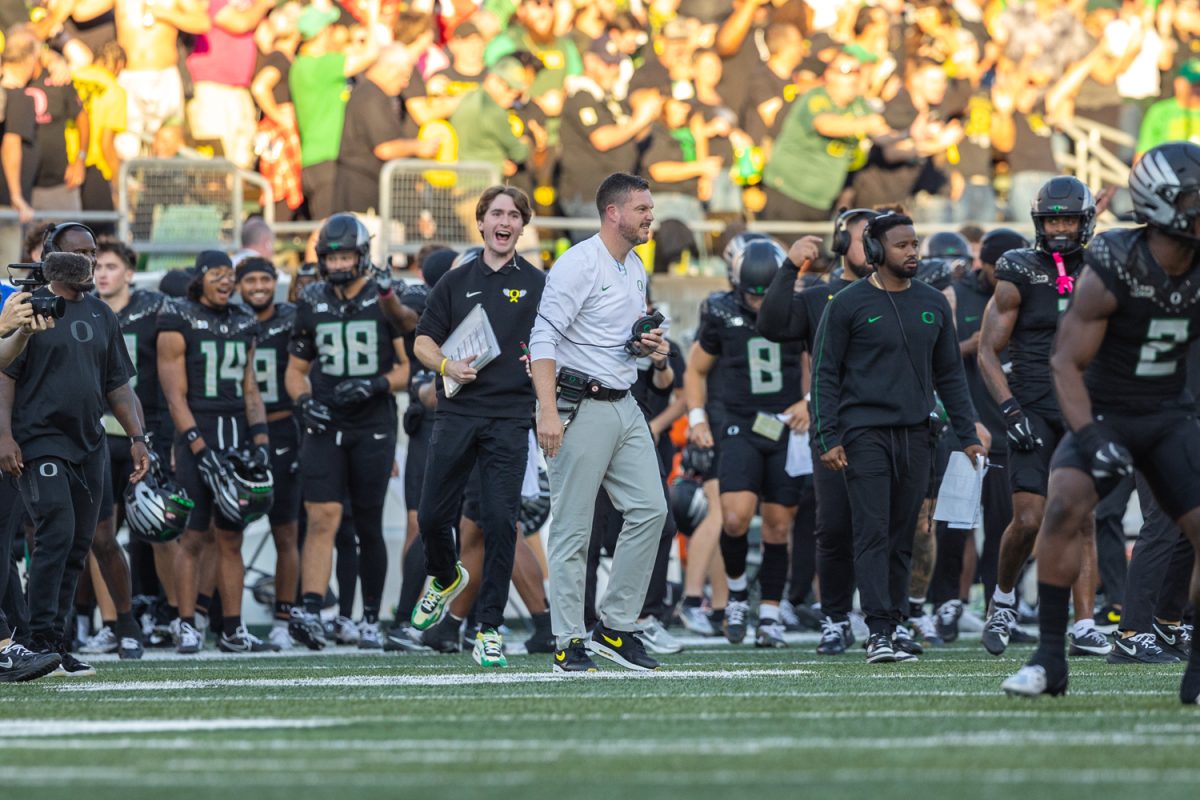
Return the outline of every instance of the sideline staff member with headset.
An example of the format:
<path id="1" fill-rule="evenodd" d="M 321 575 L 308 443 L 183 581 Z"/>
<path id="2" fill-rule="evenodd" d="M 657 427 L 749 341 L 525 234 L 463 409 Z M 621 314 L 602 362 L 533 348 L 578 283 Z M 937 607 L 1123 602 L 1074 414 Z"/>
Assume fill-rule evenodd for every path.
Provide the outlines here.
<path id="1" fill-rule="evenodd" d="M 570 248 L 550 271 L 530 340 L 532 371 L 538 401 L 537 436 L 548 460 L 554 516 L 548 540 L 552 626 L 558 642 L 552 665 L 557 672 L 583 672 L 595 670 L 587 650 L 635 671 L 658 667 L 635 634 L 636 622 L 644 600 L 666 514 L 656 450 L 645 419 L 628 389 L 637 380 L 637 357 L 666 347 L 657 320 L 644 319 L 646 271 L 632 247 L 648 241 L 654 205 L 645 179 L 616 172 L 602 182 L 595 198 L 601 219 L 600 233 Z M 598 609 L 601 620 L 585 647 L 584 600 L 586 560 L 597 493 L 603 486 L 624 521 L 614 557 L 608 590 Z"/>
<path id="2" fill-rule="evenodd" d="M 972 462 L 986 454 L 975 433 L 976 416 L 967 387 L 949 303 L 939 291 L 914 279 L 918 261 L 918 240 L 910 217 L 888 212 L 870 220 L 863 234 L 865 254 L 878 271 L 835 295 L 829 302 L 815 341 L 811 413 L 823 465 L 835 471 L 845 470 L 854 534 L 856 576 L 870 634 L 866 659 L 872 663 L 908 660 L 914 656 L 892 648 L 892 637 L 906 616 L 912 545 L 917 516 L 930 479 L 933 432 L 930 417 L 935 408 L 935 388 L 948 412 L 955 432 Z"/>

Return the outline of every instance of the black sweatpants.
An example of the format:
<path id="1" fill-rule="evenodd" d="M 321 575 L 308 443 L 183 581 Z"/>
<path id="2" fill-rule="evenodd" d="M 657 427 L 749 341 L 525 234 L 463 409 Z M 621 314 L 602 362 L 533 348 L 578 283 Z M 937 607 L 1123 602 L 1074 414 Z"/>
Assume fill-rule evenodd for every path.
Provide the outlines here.
<path id="1" fill-rule="evenodd" d="M 816 572 L 816 545 L 815 538 L 816 516 L 814 483 L 811 476 L 804 476 L 799 503 L 794 521 L 791 540 L 791 559 L 790 582 L 788 599 L 795 606 L 805 604 L 812 591 L 813 578 Z M 819 468 L 819 461 L 813 463 Z"/>
<path id="2" fill-rule="evenodd" d="M 931 432 L 927 424 L 905 428 L 874 428 L 861 431 L 845 448 L 848 465 L 845 470 L 854 532 L 855 568 L 862 608 L 872 635 L 891 635 L 895 627 L 907 618 L 912 549 L 916 523 L 930 478 L 933 450 Z"/>
<path id="3" fill-rule="evenodd" d="M 1095 534 L 1100 584 L 1107 603 L 1120 606 L 1124 605 L 1127 586 L 1128 563 L 1126 556 L 1123 520 L 1131 494 L 1136 486 L 1132 477 L 1121 480 L 1111 492 L 1101 499 L 1095 510 Z M 1148 487 L 1145 496 L 1150 497 Z M 1149 625 L 1144 629 L 1149 630 Z"/>
<path id="4" fill-rule="evenodd" d="M 444 584 L 454 579 L 457 554 L 453 530 L 457 523 L 467 482 L 478 460 L 481 471 L 480 521 L 484 537 L 484 564 L 477 604 L 477 620 L 481 627 L 499 627 L 507 604 L 515 554 L 516 526 L 521 500 L 520 492 L 526 467 L 531 420 L 527 418 L 499 418 L 475 417 L 438 411 L 434 422 L 418 513 L 420 531 L 425 547 L 427 573 Z"/>
<path id="5" fill-rule="evenodd" d="M 1155 616 L 1164 620 L 1180 620 L 1187 602 L 1195 551 L 1190 542 L 1160 508 L 1141 474 L 1136 474 L 1136 487 L 1143 516 L 1143 523 L 1129 563 L 1120 628 L 1141 633 L 1151 632 Z"/>
<path id="6" fill-rule="evenodd" d="M 842 472 L 835 472 L 822 467 L 814 441 L 813 447 L 815 511 L 816 569 L 820 586 L 821 612 L 836 621 L 845 621 L 852 607 L 855 582 L 854 542 L 846 475 Z"/>
<path id="7" fill-rule="evenodd" d="M 80 464 L 73 464 L 54 457 L 42 457 L 28 460 L 18 482 L 22 497 L 35 526 L 34 544 L 29 575 L 29 608 L 31 632 L 35 635 L 56 643 L 64 635 L 67 616 L 71 608 L 78 579 L 85 566 L 98 520 L 108 453 L 106 446 L 101 446 Z"/>

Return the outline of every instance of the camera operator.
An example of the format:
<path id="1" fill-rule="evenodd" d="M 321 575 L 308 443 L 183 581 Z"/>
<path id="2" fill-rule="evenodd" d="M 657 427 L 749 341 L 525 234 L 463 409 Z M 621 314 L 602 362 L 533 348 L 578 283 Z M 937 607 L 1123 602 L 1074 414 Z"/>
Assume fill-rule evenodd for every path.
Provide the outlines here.
<path id="1" fill-rule="evenodd" d="M 54 328 L 32 339 L 0 378 L 0 469 L 15 477 L 35 527 L 35 542 L 29 576 L 29 606 L 33 651 L 58 653 L 61 657 L 60 671 L 69 676 L 94 675 L 94 668 L 68 654 L 66 619 L 95 532 L 108 453 L 101 418 L 107 405 L 130 438 L 133 467 L 130 481 L 140 481 L 150 465 L 138 401 L 131 384 L 133 370 L 116 315 L 93 294 L 94 242 L 88 229 L 74 223 L 68 231 L 51 230 L 46 238 L 92 240 L 90 254 L 54 252 L 46 256 L 42 270 L 49 285 L 33 293 L 33 298 L 61 297 L 63 314 Z"/>
<path id="2" fill-rule="evenodd" d="M 644 178 L 614 172 L 601 183 L 595 200 L 601 221 L 600 233 L 575 245 L 560 257 L 548 278 L 530 340 L 532 371 L 538 401 L 537 438 L 548 459 L 554 517 L 549 536 L 549 556 L 552 628 L 559 642 L 552 666 L 559 672 L 595 671 L 588 650 L 633 670 L 652 670 L 658 666 L 635 633 L 667 511 L 658 475 L 658 456 L 646 421 L 629 390 L 637 377 L 637 359 L 665 348 L 663 333 L 654 317 L 646 317 L 646 271 L 632 247 L 649 241 L 654 203 Z M 597 493 L 603 485 L 624 522 L 613 559 L 609 587 L 598 609 L 601 621 L 585 646 L 584 593 L 586 560 Z"/>
<path id="3" fill-rule="evenodd" d="M 855 573 L 870 633 L 867 649 L 868 663 L 885 663 L 916 658 L 904 649 L 893 649 L 893 635 L 907 615 L 913 537 L 920 508 L 930 478 L 933 441 L 929 414 L 935 409 L 934 389 L 945 404 L 959 441 L 973 464 L 986 454 L 973 429 L 976 418 L 965 379 L 951 310 L 944 294 L 914 279 L 918 261 L 918 242 L 911 218 L 889 211 L 870 220 L 863 234 L 864 253 L 878 271 L 835 294 L 828 304 L 815 341 L 811 412 L 823 466 L 834 471 L 845 470 L 855 549 Z"/>

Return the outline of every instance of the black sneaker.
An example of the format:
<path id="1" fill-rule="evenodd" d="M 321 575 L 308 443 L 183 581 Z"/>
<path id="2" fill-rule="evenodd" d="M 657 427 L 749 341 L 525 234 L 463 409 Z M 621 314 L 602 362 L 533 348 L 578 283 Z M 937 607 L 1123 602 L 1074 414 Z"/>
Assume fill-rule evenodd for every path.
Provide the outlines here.
<path id="1" fill-rule="evenodd" d="M 557 651 L 557 644 L 555 636 L 549 630 L 542 633 L 536 632 L 525 641 L 526 653 L 553 653 Z"/>
<path id="2" fill-rule="evenodd" d="M 144 654 L 144 646 L 139 638 L 128 636 L 120 637 L 118 652 L 119 659 L 124 660 L 140 660 Z"/>
<path id="3" fill-rule="evenodd" d="M 840 655 L 846 653 L 846 647 L 843 632 L 842 624 L 833 620 L 829 617 L 825 617 L 821 622 L 821 638 L 815 652 L 820 655 Z"/>
<path id="4" fill-rule="evenodd" d="M 1107 663 L 1119 664 L 1132 663 L 1153 664 L 1174 663 L 1181 660 L 1173 654 L 1164 651 L 1154 633 L 1142 633 L 1127 637 L 1114 636 L 1112 644 L 1112 649 L 1107 655 Z"/>
<path id="5" fill-rule="evenodd" d="M 288 629 L 289 633 L 294 641 L 304 645 L 311 650 L 318 651 L 324 649 L 327 644 L 324 626 L 317 614 L 310 614 L 299 608 L 292 608 Z"/>
<path id="6" fill-rule="evenodd" d="M 892 636 L 892 647 L 898 661 L 914 660 L 916 657 L 924 654 L 924 648 L 912 636 L 907 626 L 897 625 Z"/>
<path id="7" fill-rule="evenodd" d="M 959 600 L 945 601 L 937 610 L 936 615 L 937 632 L 945 643 L 952 643 L 959 638 L 959 621 L 963 614 L 963 603 Z"/>
<path id="8" fill-rule="evenodd" d="M 34 680 L 55 672 L 61 662 L 61 656 L 56 652 L 34 652 L 15 642 L 11 642 L 0 651 L 0 682 L 21 682 Z"/>
<path id="9" fill-rule="evenodd" d="M 874 634 L 869 637 L 866 647 L 866 657 L 868 663 L 894 663 L 897 659 L 890 637 L 885 634 Z"/>
<path id="10" fill-rule="evenodd" d="M 581 673 L 594 673 L 598 671 L 597 667 L 590 657 L 582 639 L 574 638 L 567 647 L 561 650 L 556 650 L 553 656 L 552 667 L 553 672 L 566 674 Z"/>
<path id="11" fill-rule="evenodd" d="M 1191 650 L 1192 627 L 1188 625 L 1163 623 L 1157 621 L 1153 622 L 1153 630 L 1157 638 L 1159 645 L 1164 652 L 1174 655 L 1185 661 L 1189 658 Z"/>
<path id="12" fill-rule="evenodd" d="M 52 674 L 56 676 L 75 678 L 96 676 L 96 670 L 92 665 L 77 658 L 65 650 L 64 646 L 59 652 L 61 659 L 59 666 Z"/>
<path id="13" fill-rule="evenodd" d="M 433 650 L 422 642 L 418 633 L 408 625 L 400 624 L 390 629 L 385 639 L 383 648 L 385 652 L 429 653 Z"/>
<path id="14" fill-rule="evenodd" d="M 1037 635 L 1028 633 L 1019 624 L 1013 626 L 1010 631 L 1010 636 L 1009 640 L 1010 644 L 1038 644 L 1038 639 Z"/>
<path id="15" fill-rule="evenodd" d="M 274 647 L 249 633 L 244 624 L 238 626 L 233 633 L 222 633 L 218 638 L 217 644 L 220 651 L 230 653 L 251 653 L 274 652 Z"/>
<path id="16" fill-rule="evenodd" d="M 597 624 L 592 636 L 585 644 L 590 652 L 608 659 L 627 669 L 638 671 L 651 671 L 658 668 L 659 663 L 647 654 L 643 644 L 634 632 L 617 631 L 606 627 L 602 624 Z"/>
<path id="17" fill-rule="evenodd" d="M 422 632 L 422 642 L 436 652 L 451 654 L 462 652 L 462 640 L 460 636 L 462 621 L 454 619 L 448 612 L 439 622 L 432 627 Z"/>
<path id="18" fill-rule="evenodd" d="M 749 605 L 747 601 L 729 599 L 725 611 L 724 630 L 727 640 L 732 644 L 741 644 L 746 637 L 749 612 Z"/>
<path id="19" fill-rule="evenodd" d="M 1121 620 L 1121 611 L 1110 604 L 1104 606 L 1094 614 L 1093 620 L 1095 625 L 1102 633 L 1109 634 L 1115 633 L 1119 628 Z"/>
<path id="20" fill-rule="evenodd" d="M 991 655 L 998 656 L 1002 655 L 1007 648 L 1012 634 L 1012 629 L 1016 627 L 1017 613 L 1014 607 L 993 601 L 992 609 L 986 621 L 981 640 L 984 647 Z"/>

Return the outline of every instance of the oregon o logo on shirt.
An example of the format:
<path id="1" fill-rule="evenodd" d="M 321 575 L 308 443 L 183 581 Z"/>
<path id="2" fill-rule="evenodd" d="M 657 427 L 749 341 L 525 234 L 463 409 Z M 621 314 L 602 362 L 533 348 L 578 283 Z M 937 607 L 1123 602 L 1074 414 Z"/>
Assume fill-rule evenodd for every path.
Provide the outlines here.
<path id="1" fill-rule="evenodd" d="M 924 311 L 921 315 L 922 321 L 926 324 L 935 324 L 935 317 L 933 313 L 929 311 Z"/>

